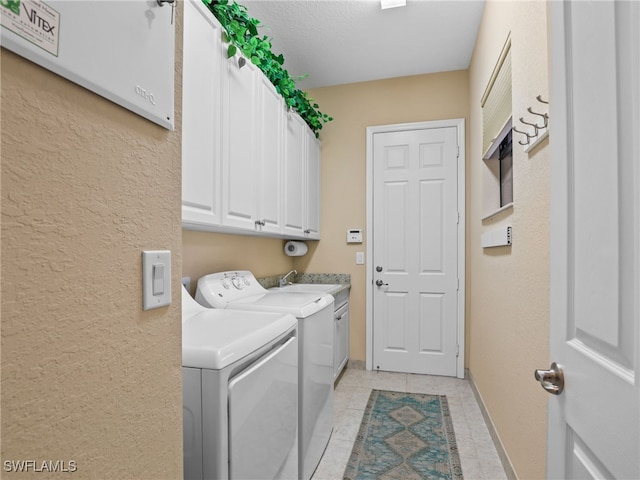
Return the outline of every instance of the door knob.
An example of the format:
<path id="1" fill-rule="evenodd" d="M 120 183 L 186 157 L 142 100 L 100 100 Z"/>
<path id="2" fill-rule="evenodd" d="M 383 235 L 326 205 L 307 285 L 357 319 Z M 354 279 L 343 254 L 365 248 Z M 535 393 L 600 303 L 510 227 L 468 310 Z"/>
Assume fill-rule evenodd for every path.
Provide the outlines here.
<path id="1" fill-rule="evenodd" d="M 389 283 L 384 283 L 383 280 L 379 279 L 377 280 L 375 281 L 377 282 L 375 282 L 377 286 L 384 286 L 382 285 L 387 286 L 388 284 Z"/>
<path id="2" fill-rule="evenodd" d="M 376 266 L 376 271 L 378 272 L 382 272 L 383 268 L 382 266 Z"/>
<path id="3" fill-rule="evenodd" d="M 562 370 L 555 361 L 550 365 L 550 370 L 535 370 L 534 376 L 540 383 L 545 390 L 551 394 L 558 395 L 562 393 L 564 386 L 564 375 Z"/>

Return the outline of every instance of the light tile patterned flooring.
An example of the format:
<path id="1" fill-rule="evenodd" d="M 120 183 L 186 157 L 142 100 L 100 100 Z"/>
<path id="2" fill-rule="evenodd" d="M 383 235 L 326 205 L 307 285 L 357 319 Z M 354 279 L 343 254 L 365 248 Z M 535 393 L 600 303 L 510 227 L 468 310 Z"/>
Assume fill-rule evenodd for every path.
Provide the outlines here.
<path id="1" fill-rule="evenodd" d="M 334 430 L 328 446 L 312 480 L 341 480 L 351 452 L 370 393 L 372 389 L 419 393 L 440 394 L 446 395 L 450 410 L 463 473 L 465 480 L 506 480 L 506 476 L 474 395 L 467 380 L 448 377 L 369 371 L 347 368 L 335 389 Z"/>

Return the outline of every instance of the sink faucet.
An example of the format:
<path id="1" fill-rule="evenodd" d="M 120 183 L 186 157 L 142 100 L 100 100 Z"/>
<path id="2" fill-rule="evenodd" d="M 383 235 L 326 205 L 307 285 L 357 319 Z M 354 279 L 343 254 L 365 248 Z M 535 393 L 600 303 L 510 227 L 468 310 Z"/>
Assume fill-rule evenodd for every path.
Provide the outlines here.
<path id="1" fill-rule="evenodd" d="M 295 269 L 290 271 L 287 274 L 280 278 L 279 282 L 279 286 L 282 287 L 286 286 L 287 284 L 287 278 L 291 275 L 297 275 L 297 271 Z M 289 284 L 292 282 L 288 282 Z"/>

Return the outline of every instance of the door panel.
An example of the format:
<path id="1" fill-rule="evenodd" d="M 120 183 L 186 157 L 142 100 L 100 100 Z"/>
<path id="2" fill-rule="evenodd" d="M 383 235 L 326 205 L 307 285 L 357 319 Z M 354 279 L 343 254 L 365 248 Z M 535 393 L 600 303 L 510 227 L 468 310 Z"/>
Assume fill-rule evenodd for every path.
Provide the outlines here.
<path id="1" fill-rule="evenodd" d="M 251 230 L 255 228 L 255 189 L 257 180 L 255 172 L 255 148 L 257 140 L 254 105 L 255 101 L 255 87 L 254 83 L 257 76 L 257 68 L 249 60 L 241 68 L 238 63 L 238 58 L 233 57 L 225 61 L 228 75 L 225 103 L 226 114 L 223 129 L 223 225 L 239 227 Z"/>
<path id="2" fill-rule="evenodd" d="M 407 208 L 409 201 L 408 182 L 388 182 L 383 186 L 385 203 L 381 206 L 384 210 L 384 223 L 383 240 L 387 247 L 381 250 L 383 257 L 381 260 L 388 274 L 407 274 L 409 269 L 408 264 L 408 247 L 406 238 L 404 234 L 408 226 L 405 215 L 403 213 Z"/>
<path id="3" fill-rule="evenodd" d="M 385 315 L 394 320 L 388 322 L 384 325 L 386 330 L 384 336 L 385 340 L 384 348 L 389 351 L 397 351 L 407 353 L 409 347 L 407 341 L 407 321 L 408 303 L 407 292 L 392 292 L 386 294 L 386 300 L 384 304 L 386 308 Z"/>
<path id="4" fill-rule="evenodd" d="M 257 220 L 264 222 L 260 229 L 265 232 L 280 233 L 282 226 L 282 202 L 280 193 L 282 189 L 283 143 L 284 132 L 285 110 L 284 102 L 266 76 L 259 75 L 257 93 L 260 99 L 260 122 L 258 126 L 260 133 L 260 151 L 256 153 L 260 158 L 259 180 L 256 186 L 259 192 L 259 199 Z"/>
<path id="5" fill-rule="evenodd" d="M 548 477 L 553 478 L 640 478 L 640 358 L 638 354 L 640 329 L 640 186 L 640 152 L 637 133 L 640 129 L 640 5 L 636 2 L 553 2 L 552 7 L 552 89 L 550 117 L 553 121 L 551 212 L 551 288 L 550 292 L 551 356 L 564 369 L 565 391 L 549 401 Z"/>
<path id="6" fill-rule="evenodd" d="M 373 287 L 373 367 L 385 370 L 446 375 L 457 375 L 458 255 L 458 190 L 457 168 L 458 156 L 457 130 L 454 126 L 379 133 L 373 137 L 373 210 L 374 216 L 373 263 L 382 270 L 374 273 L 374 280 L 382 283 Z"/>
<path id="7" fill-rule="evenodd" d="M 306 176 L 307 187 L 305 197 L 305 210 L 306 220 L 304 232 L 306 237 L 313 239 L 320 239 L 320 184 L 321 176 L 320 153 L 320 144 L 312 130 L 305 128 L 307 139 L 307 153 Z"/>
<path id="8" fill-rule="evenodd" d="M 184 2 L 184 34 L 182 122 L 182 209 L 183 221 L 197 224 L 214 225 L 220 224 L 221 204 L 221 194 L 218 187 L 220 175 L 220 133 L 221 124 L 220 113 L 223 58 L 220 27 L 212 15 L 200 1 Z"/>
<path id="9" fill-rule="evenodd" d="M 303 235 L 304 225 L 304 167 L 305 151 L 304 122 L 297 114 L 289 112 L 287 116 L 286 122 L 284 181 L 285 194 L 284 205 L 284 234 L 299 236 Z"/>
<path id="10" fill-rule="evenodd" d="M 592 479 L 594 480 L 615 478 L 604 466 L 597 457 L 577 435 L 573 431 L 569 429 L 568 434 L 568 443 L 567 447 L 570 455 L 568 465 L 568 478 Z"/>
<path id="11" fill-rule="evenodd" d="M 297 366 L 298 338 L 293 336 L 284 343 L 268 353 L 230 381 L 228 389 L 229 443 L 229 480 L 270 479 L 289 479 L 296 478 L 298 469 L 297 456 L 297 437 L 298 383 Z"/>
<path id="12" fill-rule="evenodd" d="M 419 243 L 420 253 L 420 273 L 424 274 L 443 273 L 444 257 L 443 232 L 446 231 L 444 206 L 445 207 L 444 197 L 445 191 L 445 186 L 443 180 L 429 180 L 420 182 L 420 198 L 419 205 L 429 207 L 420 209 L 420 239 Z"/>
<path id="13" fill-rule="evenodd" d="M 423 321 L 420 323 L 419 336 L 419 352 L 442 352 L 443 348 L 442 339 L 442 334 L 444 329 L 443 308 L 443 304 L 444 294 L 420 294 L 420 310 L 419 319 L 429 319 L 429 321 Z"/>

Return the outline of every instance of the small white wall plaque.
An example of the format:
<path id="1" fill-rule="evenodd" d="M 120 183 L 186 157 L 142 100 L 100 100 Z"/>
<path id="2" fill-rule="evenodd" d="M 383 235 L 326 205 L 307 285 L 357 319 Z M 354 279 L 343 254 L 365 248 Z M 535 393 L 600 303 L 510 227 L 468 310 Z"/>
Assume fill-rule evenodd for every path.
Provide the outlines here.
<path id="1" fill-rule="evenodd" d="M 485 248 L 503 246 L 507 246 L 512 244 L 512 226 L 506 226 L 495 229 L 485 233 L 481 237 L 481 246 Z"/>

